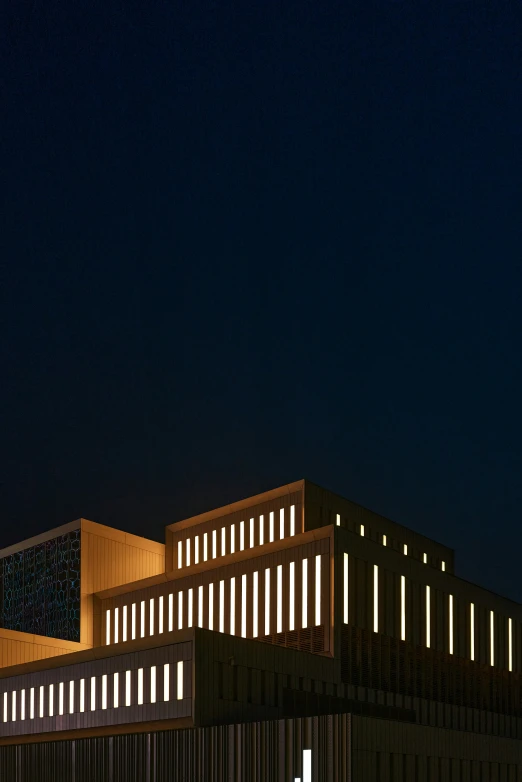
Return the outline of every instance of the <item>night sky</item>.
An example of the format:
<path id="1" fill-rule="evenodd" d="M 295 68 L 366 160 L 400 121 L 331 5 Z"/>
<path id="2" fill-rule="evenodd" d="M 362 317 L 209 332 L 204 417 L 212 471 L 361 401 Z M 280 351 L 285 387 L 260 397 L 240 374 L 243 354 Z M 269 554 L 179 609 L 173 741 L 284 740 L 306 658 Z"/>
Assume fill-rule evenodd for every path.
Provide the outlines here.
<path id="1" fill-rule="evenodd" d="M 519 3 L 472 2 L 218 2 L 139 0 L 21 0 L 1 3 L 0 30 L 0 547 L 82 516 L 162 541 L 164 524 L 305 477 L 457 549 L 458 574 L 522 601 L 522 366 L 521 362 L 522 204 L 522 29 Z"/>

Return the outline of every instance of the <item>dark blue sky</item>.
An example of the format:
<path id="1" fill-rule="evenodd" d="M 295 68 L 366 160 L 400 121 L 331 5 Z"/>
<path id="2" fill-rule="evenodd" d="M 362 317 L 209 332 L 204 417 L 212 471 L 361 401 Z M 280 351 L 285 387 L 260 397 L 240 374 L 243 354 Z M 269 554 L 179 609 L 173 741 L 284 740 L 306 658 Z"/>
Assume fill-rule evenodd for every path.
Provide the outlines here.
<path id="1" fill-rule="evenodd" d="M 451 2 L 180 2 L 100 0 L 4 2 L 0 19 L 1 342 L 0 437 L 2 546 L 81 516 L 161 539 L 166 523 L 304 476 L 456 548 L 461 575 L 520 600 L 522 417 L 521 313 L 522 251 L 522 30 L 519 3 Z"/>

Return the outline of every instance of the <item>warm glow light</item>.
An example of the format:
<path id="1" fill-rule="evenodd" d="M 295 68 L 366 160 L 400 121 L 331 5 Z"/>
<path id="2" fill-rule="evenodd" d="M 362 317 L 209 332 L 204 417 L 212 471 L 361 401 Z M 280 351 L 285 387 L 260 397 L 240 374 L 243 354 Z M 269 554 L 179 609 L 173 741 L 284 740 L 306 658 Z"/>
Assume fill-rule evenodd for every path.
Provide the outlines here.
<path id="1" fill-rule="evenodd" d="M 473 662 L 475 658 L 475 633 L 474 610 L 474 603 L 470 603 L 470 658 Z"/>
<path id="2" fill-rule="evenodd" d="M 140 636 L 141 638 L 145 637 L 145 600 L 141 601 L 140 610 L 141 608 L 140 621 L 141 629 Z"/>
<path id="3" fill-rule="evenodd" d="M 154 635 L 154 611 L 155 603 L 154 598 L 150 598 L 149 605 L 149 635 L 152 636 Z"/>
<path id="4" fill-rule="evenodd" d="M 274 513 L 272 510 L 269 515 L 269 542 L 273 542 L 274 540 Z"/>
<path id="5" fill-rule="evenodd" d="M 179 661 L 177 664 L 177 699 L 180 700 L 183 698 L 183 661 Z"/>
<path id="6" fill-rule="evenodd" d="M 378 619 L 379 619 L 378 614 L 379 603 L 378 600 L 378 566 L 374 564 L 374 590 L 373 588 L 374 596 L 374 615 L 373 628 L 375 633 L 377 633 L 379 624 Z"/>
<path id="7" fill-rule="evenodd" d="M 122 641 L 125 642 L 127 641 L 127 605 L 124 605 L 122 611 Z"/>
<path id="8" fill-rule="evenodd" d="M 136 603 L 132 603 L 131 614 L 131 638 L 133 641 L 136 637 Z"/>
<path id="9" fill-rule="evenodd" d="M 209 583 L 209 607 L 208 605 L 209 612 L 208 625 L 210 630 L 213 630 L 214 603 L 214 594 L 213 583 Z"/>
<path id="10" fill-rule="evenodd" d="M 190 543 L 190 539 L 188 538 L 187 537 L 186 544 L 186 565 L 190 567 L 191 561 L 191 553 L 190 549 L 191 549 Z"/>
<path id="11" fill-rule="evenodd" d="M 113 707 L 118 709 L 119 705 L 119 673 L 115 672 L 113 676 Z"/>
<path id="12" fill-rule="evenodd" d="M 241 595 L 241 636 L 246 639 L 246 631 L 247 609 L 247 578 L 246 574 L 242 574 Z"/>
<path id="13" fill-rule="evenodd" d="M 16 721 L 16 691 L 12 691 L 12 712 L 11 717 L 12 721 Z"/>
<path id="14" fill-rule="evenodd" d="M 295 534 L 295 505 L 290 506 L 290 536 L 294 536 Z"/>
<path id="15" fill-rule="evenodd" d="M 199 536 L 195 536 L 194 560 L 195 564 L 199 564 Z"/>
<path id="16" fill-rule="evenodd" d="M 276 630 L 279 634 L 282 632 L 283 616 L 283 569 L 282 565 L 278 565 L 277 568 L 277 625 Z"/>
<path id="17" fill-rule="evenodd" d="M 7 692 L 4 692 L 3 707 L 3 722 L 7 722 L 8 702 L 8 696 Z M 39 715 L 43 717 L 43 714 Z M 41 703 L 42 703 L 43 706 L 43 700 Z"/>
<path id="18" fill-rule="evenodd" d="M 109 645 L 111 642 L 111 631 L 110 633 L 111 620 L 110 622 L 111 616 L 110 609 L 106 609 L 106 645 Z"/>
<path id="19" fill-rule="evenodd" d="M 168 701 L 170 697 L 170 666 L 167 662 L 164 666 L 164 692 L 163 697 L 164 701 Z"/>
<path id="20" fill-rule="evenodd" d="M 118 625 L 119 621 L 119 609 L 117 606 L 114 611 L 114 642 L 116 645 L 119 641 L 119 629 Z"/>
<path id="21" fill-rule="evenodd" d="M 307 604 L 308 592 L 308 561 L 306 558 L 302 560 L 302 627 L 305 628 L 308 626 L 308 608 Z"/>
<path id="22" fill-rule="evenodd" d="M 219 585 L 219 632 L 224 633 L 224 589 L 224 580 L 220 580 Z"/>
<path id="23" fill-rule="evenodd" d="M 344 552 L 343 573 L 343 585 L 344 607 L 344 623 L 348 625 L 349 617 L 349 603 L 348 598 L 349 594 L 348 587 L 348 572 L 349 565 L 348 554 Z"/>
<path id="24" fill-rule="evenodd" d="M 364 525 L 361 524 L 360 527 L 360 535 L 364 537 L 365 533 L 365 530 Z"/>
<path id="25" fill-rule="evenodd" d="M 494 647 L 495 647 L 494 626 L 494 612 L 490 610 L 490 666 L 494 666 L 495 662 Z"/>
<path id="26" fill-rule="evenodd" d="M 226 530 L 224 526 L 221 530 L 221 556 L 227 555 L 226 554 Z"/>
<path id="27" fill-rule="evenodd" d="M 143 704 L 143 668 L 139 668 L 138 671 L 137 697 L 138 706 Z"/>
<path id="28" fill-rule="evenodd" d="M 240 551 L 243 551 L 245 547 L 244 531 L 245 523 L 246 522 L 242 521 L 240 523 Z"/>
<path id="29" fill-rule="evenodd" d="M 49 688 L 49 706 L 48 711 L 50 717 L 54 716 L 54 685 L 50 683 Z"/>
<path id="30" fill-rule="evenodd" d="M 512 619 L 508 617 L 508 668 L 509 672 L 513 672 L 513 654 L 512 623 Z"/>
<path id="31" fill-rule="evenodd" d="M 336 514 L 336 525 L 339 526 L 341 525 L 341 519 L 340 514 Z"/>
<path id="32" fill-rule="evenodd" d="M 442 571 L 445 571 L 446 569 L 446 564 L 443 560 L 441 563 L 441 567 Z"/>
<path id="33" fill-rule="evenodd" d="M 406 580 L 404 576 L 401 576 L 401 640 L 406 640 Z"/>
<path id="34" fill-rule="evenodd" d="M 33 686 L 31 689 L 30 687 L 30 719 L 34 719 L 34 702 L 35 690 Z"/>
<path id="35" fill-rule="evenodd" d="M 235 636 L 235 577 L 232 577 L 230 583 L 230 634 Z"/>
<path id="36" fill-rule="evenodd" d="M 312 759 L 311 755 L 312 753 L 311 749 L 304 749 L 303 752 L 303 782 L 312 782 Z"/>
<path id="37" fill-rule="evenodd" d="M 426 565 L 428 561 L 427 553 L 424 553 L 423 556 L 423 561 Z"/>
<path id="38" fill-rule="evenodd" d="M 178 540 L 178 569 L 182 569 L 182 542 Z"/>
<path id="39" fill-rule="evenodd" d="M 20 718 L 21 720 L 25 720 L 25 689 L 21 689 L 20 706 Z"/>
<path id="40" fill-rule="evenodd" d="M 295 562 L 291 562 L 289 569 L 289 630 L 291 631 L 295 630 Z"/>
<path id="41" fill-rule="evenodd" d="M 204 533 L 203 542 L 203 559 L 205 563 L 208 559 L 208 533 Z"/>
<path id="42" fill-rule="evenodd" d="M 253 572 L 253 638 L 258 637 L 258 571 Z"/>
<path id="43" fill-rule="evenodd" d="M 151 666 L 150 673 L 150 702 L 155 704 L 156 700 L 156 666 Z"/>
<path id="44" fill-rule="evenodd" d="M 426 646 L 430 649 L 431 641 L 431 608 L 430 591 L 430 587 L 428 584 L 426 587 Z"/>
<path id="45" fill-rule="evenodd" d="M 265 635 L 270 635 L 270 567 L 265 570 Z"/>
<path id="46" fill-rule="evenodd" d="M 231 531 L 230 537 L 231 549 L 230 548 L 231 554 L 235 554 L 235 524 L 232 524 L 230 529 Z"/>
<path id="47" fill-rule="evenodd" d="M 84 713 L 85 709 L 85 680 L 83 677 L 80 681 L 80 713 Z"/>
<path id="48" fill-rule="evenodd" d="M 254 548 L 254 518 L 250 518 L 250 548 Z"/>
<path id="49" fill-rule="evenodd" d="M 178 594 L 178 629 L 183 629 L 183 593 L 181 590 Z"/>
<path id="50" fill-rule="evenodd" d="M 91 693 L 90 706 L 90 710 L 93 711 L 96 709 L 96 681 L 95 677 L 91 677 Z"/>
<path id="51" fill-rule="evenodd" d="M 164 600 L 163 596 L 159 597 L 158 620 L 158 630 L 159 634 L 163 634 L 163 624 L 164 604 Z"/>
<path id="52" fill-rule="evenodd" d="M 453 633 L 453 595 L 449 594 L 449 607 L 448 605 L 449 610 L 449 653 L 452 654 L 454 650 L 453 647 L 454 638 Z"/>
<path id="53" fill-rule="evenodd" d="M 264 515 L 261 515 L 259 519 L 259 545 L 263 545 L 264 543 Z"/>
<path id="54" fill-rule="evenodd" d="M 198 588 L 198 627 L 203 628 L 203 601 L 204 597 L 203 588 L 202 584 Z"/>
<path id="55" fill-rule="evenodd" d="M 407 544 L 404 544 L 403 551 L 404 555 L 407 556 L 408 554 L 408 548 Z"/>
<path id="56" fill-rule="evenodd" d="M 285 537 L 284 530 L 284 508 L 280 508 L 280 539 L 282 539 Z"/>
<path id="57" fill-rule="evenodd" d="M 59 716 L 63 715 L 64 711 L 64 683 L 60 681 L 59 686 Z"/>
<path id="58" fill-rule="evenodd" d="M 192 628 L 193 624 L 193 588 L 188 589 L 188 625 L 187 623 L 188 628 Z"/>
<path id="59" fill-rule="evenodd" d="M 319 625 L 321 622 L 321 555 L 316 555 L 315 560 L 315 626 Z"/>
<path id="60" fill-rule="evenodd" d="M 212 533 L 212 558 L 215 559 L 217 555 L 217 530 L 213 530 Z"/>
<path id="61" fill-rule="evenodd" d="M 74 681 L 70 681 L 69 684 L 69 712 L 70 714 L 74 713 Z"/>
<path id="62" fill-rule="evenodd" d="M 107 676 L 105 673 L 102 677 L 102 709 L 107 709 Z"/>
<path id="63" fill-rule="evenodd" d="M 131 671 L 127 670 L 125 674 L 125 704 L 128 708 L 131 704 Z"/>
<path id="64" fill-rule="evenodd" d="M 44 718 L 44 687 L 45 686 L 41 685 L 39 691 L 40 695 L 39 700 L 39 714 L 40 718 Z"/>
<path id="65" fill-rule="evenodd" d="M 382 540 L 383 546 L 387 546 L 387 536 L 384 534 L 383 533 Z"/>

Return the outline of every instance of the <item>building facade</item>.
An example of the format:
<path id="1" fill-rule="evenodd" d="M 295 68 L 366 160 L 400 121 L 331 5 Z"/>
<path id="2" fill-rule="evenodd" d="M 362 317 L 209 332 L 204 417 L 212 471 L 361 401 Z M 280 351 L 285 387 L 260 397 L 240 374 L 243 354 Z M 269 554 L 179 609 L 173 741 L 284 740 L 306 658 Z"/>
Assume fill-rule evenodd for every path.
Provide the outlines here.
<path id="1" fill-rule="evenodd" d="M 211 782 L 317 782 L 358 780 L 484 782 L 491 780 L 522 782 L 522 606 L 457 577 L 452 550 L 309 482 L 300 481 L 166 527 L 164 545 L 82 520 L 0 552 L 0 780 L 203 780 Z"/>

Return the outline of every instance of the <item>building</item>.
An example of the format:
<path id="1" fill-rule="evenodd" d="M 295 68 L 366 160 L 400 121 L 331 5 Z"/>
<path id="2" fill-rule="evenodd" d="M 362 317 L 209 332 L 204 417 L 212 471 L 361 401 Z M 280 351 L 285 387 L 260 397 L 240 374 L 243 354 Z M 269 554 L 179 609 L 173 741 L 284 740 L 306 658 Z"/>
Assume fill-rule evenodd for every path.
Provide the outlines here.
<path id="1" fill-rule="evenodd" d="M 387 782 L 522 782 L 522 606 L 459 578 L 454 571 L 454 551 L 305 480 L 166 526 L 164 545 L 81 519 L 0 552 L 0 780 L 127 782 L 131 780 L 229 782 L 340 782 L 376 780 Z"/>

